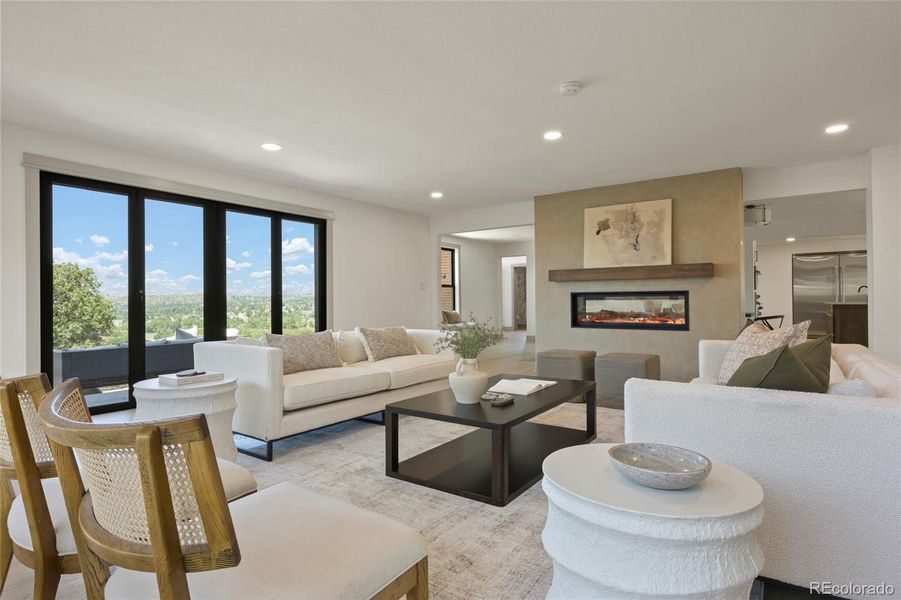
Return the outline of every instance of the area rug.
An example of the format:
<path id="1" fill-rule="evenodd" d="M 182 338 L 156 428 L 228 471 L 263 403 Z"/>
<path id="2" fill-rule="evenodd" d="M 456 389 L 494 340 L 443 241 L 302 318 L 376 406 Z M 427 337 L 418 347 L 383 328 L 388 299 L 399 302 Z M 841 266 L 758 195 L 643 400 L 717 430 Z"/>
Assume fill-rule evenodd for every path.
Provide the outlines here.
<path id="1" fill-rule="evenodd" d="M 542 548 L 541 535 L 546 516 L 546 500 L 539 482 L 505 507 L 495 507 L 384 476 L 384 430 L 382 426 L 358 422 L 347 422 L 276 443 L 274 462 L 267 463 L 240 454 L 238 462 L 252 471 L 261 488 L 287 481 L 389 517 L 418 529 L 427 539 L 429 551 L 430 596 L 439 600 L 544 598 L 552 577 L 552 564 Z M 411 417 L 401 417 L 400 436 L 400 460 L 471 431 L 467 427 Z M 578 428 L 584 428 L 585 405 L 567 403 L 540 416 L 535 421 Z M 598 442 L 618 442 L 623 440 L 623 411 L 598 408 Z"/>

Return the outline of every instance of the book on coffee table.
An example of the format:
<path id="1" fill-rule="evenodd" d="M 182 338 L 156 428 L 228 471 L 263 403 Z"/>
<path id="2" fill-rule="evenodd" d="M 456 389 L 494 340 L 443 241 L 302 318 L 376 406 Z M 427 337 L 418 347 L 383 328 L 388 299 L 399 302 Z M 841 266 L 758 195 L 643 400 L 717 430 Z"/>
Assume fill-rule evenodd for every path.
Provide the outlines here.
<path id="1" fill-rule="evenodd" d="M 493 386 L 487 391 L 491 392 L 527 396 L 556 384 L 556 381 L 531 379 L 519 379 L 515 380 L 507 379 L 502 379 Z"/>
<path id="2" fill-rule="evenodd" d="M 158 379 L 160 386 L 174 387 L 215 381 L 224 379 L 224 374 L 220 372 L 208 371 L 183 371 L 179 373 L 159 375 Z"/>

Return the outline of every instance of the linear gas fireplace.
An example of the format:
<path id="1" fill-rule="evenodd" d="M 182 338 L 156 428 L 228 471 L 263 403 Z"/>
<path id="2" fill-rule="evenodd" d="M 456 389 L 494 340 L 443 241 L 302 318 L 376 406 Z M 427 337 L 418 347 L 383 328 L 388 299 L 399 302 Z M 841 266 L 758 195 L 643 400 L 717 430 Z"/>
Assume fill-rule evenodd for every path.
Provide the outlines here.
<path id="1" fill-rule="evenodd" d="M 571 327 L 681 331 L 687 331 L 689 327 L 689 291 L 653 292 L 601 292 L 593 293 L 573 292 L 571 300 Z"/>

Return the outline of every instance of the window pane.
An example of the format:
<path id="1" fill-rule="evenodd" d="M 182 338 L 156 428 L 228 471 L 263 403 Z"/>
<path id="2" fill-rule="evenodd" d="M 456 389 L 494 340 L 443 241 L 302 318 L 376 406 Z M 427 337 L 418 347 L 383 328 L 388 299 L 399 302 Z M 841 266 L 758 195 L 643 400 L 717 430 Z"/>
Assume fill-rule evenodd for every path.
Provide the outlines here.
<path id="1" fill-rule="evenodd" d="M 226 242 L 227 338 L 232 339 L 237 336 L 258 337 L 263 333 L 271 331 L 271 221 L 269 217 L 233 212 L 226 212 Z"/>
<path id="2" fill-rule="evenodd" d="M 203 257 L 204 224 L 202 207 L 159 200 L 147 199 L 145 203 L 145 309 L 146 377 L 152 378 L 164 373 L 175 372 L 193 367 L 193 344 L 203 340 Z"/>
<path id="3" fill-rule="evenodd" d="M 316 277 L 315 266 L 316 228 L 314 224 L 283 220 L 282 225 L 281 247 L 282 259 L 283 334 L 312 333 L 316 328 L 316 291 L 315 287 Z"/>
<path id="4" fill-rule="evenodd" d="M 59 185 L 52 185 L 52 236 L 53 258 L 52 276 L 53 382 L 58 385 L 70 377 L 79 377 L 90 407 L 128 402 L 128 196 Z"/>
<path id="5" fill-rule="evenodd" d="M 453 285 L 453 266 L 454 254 L 453 250 L 447 249 L 441 249 L 441 285 Z"/>

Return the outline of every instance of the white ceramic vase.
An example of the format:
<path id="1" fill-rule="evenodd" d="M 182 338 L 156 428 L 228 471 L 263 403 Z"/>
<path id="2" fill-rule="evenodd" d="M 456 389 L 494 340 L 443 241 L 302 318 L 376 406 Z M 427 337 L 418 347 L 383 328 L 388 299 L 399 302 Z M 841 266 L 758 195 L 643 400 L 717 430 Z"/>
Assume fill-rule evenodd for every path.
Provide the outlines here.
<path id="1" fill-rule="evenodd" d="M 478 370 L 478 364 L 477 359 L 466 359 L 462 358 L 457 363 L 456 370 L 449 375 L 450 386 L 458 403 L 467 404 L 476 404 L 480 402 L 482 395 L 488 390 L 488 375 Z"/>

